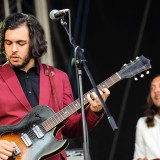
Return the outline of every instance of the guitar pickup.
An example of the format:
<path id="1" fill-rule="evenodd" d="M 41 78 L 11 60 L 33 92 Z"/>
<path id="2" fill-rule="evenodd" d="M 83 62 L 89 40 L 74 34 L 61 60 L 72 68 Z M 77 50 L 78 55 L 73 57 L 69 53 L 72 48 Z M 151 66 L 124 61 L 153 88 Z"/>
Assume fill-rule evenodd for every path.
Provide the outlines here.
<path id="1" fill-rule="evenodd" d="M 32 142 L 29 137 L 26 133 L 23 133 L 21 136 L 22 139 L 26 146 L 28 147 L 32 145 Z"/>
<path id="2" fill-rule="evenodd" d="M 39 139 L 45 136 L 44 135 L 44 134 L 41 129 L 38 125 L 34 125 L 32 129 L 33 129 L 34 132 Z"/>
<path id="3" fill-rule="evenodd" d="M 11 142 L 16 145 L 14 152 L 13 151 L 14 155 L 18 156 L 16 155 L 19 155 L 21 153 L 20 149 L 16 144 L 15 142 Z"/>

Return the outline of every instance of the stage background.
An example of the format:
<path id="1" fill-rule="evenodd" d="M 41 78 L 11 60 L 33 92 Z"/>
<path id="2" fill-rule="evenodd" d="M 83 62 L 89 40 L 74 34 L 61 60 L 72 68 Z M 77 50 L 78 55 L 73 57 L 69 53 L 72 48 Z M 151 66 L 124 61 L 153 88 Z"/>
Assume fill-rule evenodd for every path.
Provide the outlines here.
<path id="1" fill-rule="evenodd" d="M 151 79 L 153 75 L 160 73 L 159 55 L 160 49 L 160 1 L 156 0 L 97 0 L 46 0 L 47 4 L 47 13 L 49 22 L 51 41 L 51 45 L 53 58 L 54 66 L 68 73 L 72 86 L 75 99 L 78 97 L 75 70 L 71 66 L 71 61 L 74 55 L 74 50 L 65 31 L 60 22 L 49 19 L 49 14 L 51 10 L 56 9 L 60 10 L 66 8 L 70 9 L 71 17 L 72 34 L 75 40 L 77 45 L 84 49 L 84 53 L 88 67 L 97 85 L 108 78 L 121 69 L 124 63 L 128 63 L 136 57 L 143 55 L 150 60 L 152 67 L 150 74 L 143 77 L 136 81 L 133 78 L 120 81 L 109 89 L 111 93 L 106 103 L 106 104 L 110 111 L 118 126 L 118 131 L 113 131 L 106 117 L 103 118 L 96 128 L 89 133 L 90 152 L 92 160 L 131 160 L 133 156 L 134 148 L 135 129 L 138 118 L 142 116 L 149 88 L 150 79 Z M 23 12 L 36 15 L 35 8 L 36 7 L 32 0 L 22 0 L 22 8 Z M 82 138 L 75 140 L 69 140 L 70 142 L 68 149 L 73 149 L 82 148 L 83 140 Z M 86 75 L 85 71 L 83 69 L 83 89 L 85 93 L 92 88 L 92 86 Z M 15 2 L 14 0 L 10 0 L 10 9 L 12 13 L 18 11 L 13 7 Z M 1 21 L 4 17 L 4 5 L 2 2 L 0 6 Z M 43 7 L 38 10 L 44 11 Z M 67 14 L 64 18 L 68 20 Z M 39 20 L 43 20 L 40 16 Z"/>

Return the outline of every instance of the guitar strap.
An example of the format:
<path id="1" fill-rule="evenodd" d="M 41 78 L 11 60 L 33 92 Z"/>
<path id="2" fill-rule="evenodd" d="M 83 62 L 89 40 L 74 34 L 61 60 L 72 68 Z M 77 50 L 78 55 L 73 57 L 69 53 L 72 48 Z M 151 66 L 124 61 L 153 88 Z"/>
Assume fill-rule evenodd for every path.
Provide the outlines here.
<path id="1" fill-rule="evenodd" d="M 60 111 L 60 104 L 58 100 L 58 96 L 57 96 L 55 87 L 54 82 L 52 76 L 54 76 L 55 73 L 54 72 L 47 64 L 43 64 L 45 71 L 45 75 L 49 76 L 49 78 L 52 90 L 53 95 L 55 99 L 56 105 Z"/>

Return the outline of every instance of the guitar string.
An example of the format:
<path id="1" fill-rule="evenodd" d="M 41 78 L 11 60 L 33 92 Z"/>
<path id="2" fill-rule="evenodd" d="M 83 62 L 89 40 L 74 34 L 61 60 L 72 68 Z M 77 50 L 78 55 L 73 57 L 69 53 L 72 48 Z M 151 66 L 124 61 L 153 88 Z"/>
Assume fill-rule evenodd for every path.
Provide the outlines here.
<path id="1" fill-rule="evenodd" d="M 78 99 L 72 103 L 68 106 L 64 108 L 59 112 L 55 113 L 53 116 L 46 120 L 47 121 L 42 122 L 42 125 L 40 125 L 40 129 L 41 128 L 43 132 L 47 132 L 47 130 L 49 130 L 53 128 L 64 120 L 77 110 L 77 106 L 76 108 L 77 105 L 79 110 L 80 108 L 79 99 Z M 110 78 L 103 82 L 98 85 L 98 88 L 102 89 L 102 87 L 103 89 L 106 85 L 108 89 L 111 85 L 112 85 L 118 81 L 117 75 L 116 74 L 110 77 Z M 29 132 L 25 134 L 27 134 L 30 139 L 31 137 L 31 142 L 34 138 L 38 138 L 37 137 L 33 130 L 29 130 L 31 131 L 27 131 Z M 92 94 L 93 91 L 95 91 L 95 89 L 93 89 L 88 92 L 84 94 L 84 101 L 86 101 L 86 95 L 89 93 Z M 17 144 L 21 144 L 23 140 L 21 139 L 16 141 Z M 86 104 L 88 102 L 85 102 L 85 103 Z"/>
<path id="2" fill-rule="evenodd" d="M 49 127 L 49 131 L 53 126 L 53 123 L 57 124 L 59 123 L 66 118 L 72 114 L 67 115 L 68 113 L 69 112 L 64 110 L 68 108 L 74 113 L 76 110 L 74 112 L 72 109 L 74 106 L 74 102 L 71 106 L 73 107 L 71 108 L 72 107 L 67 107 L 63 110 L 61 110 L 63 111 L 56 114 L 55 115 L 57 119 L 58 117 L 59 121 L 56 120 L 56 123 L 55 120 L 54 116 L 53 118 L 52 116 L 53 119 L 51 119 L 52 124 L 51 125 L 47 123 L 42 127 L 46 127 L 46 125 L 48 129 Z M 121 79 L 121 78 L 118 74 L 117 72 L 116 74 L 115 74 L 109 78 L 105 81 L 100 84 L 99 87 L 101 88 L 107 86 L 107 88 L 108 88 Z M 86 100 L 86 98 L 87 92 L 84 96 L 84 100 Z M 125 68 L 123 68 L 122 70 L 121 68 L 121 72 L 122 74 L 123 70 L 125 70 Z M 88 92 L 91 93 L 93 90 L 94 92 L 94 89 Z M 76 101 L 75 103 L 77 106 L 78 102 L 77 104 L 78 101 Z M 63 117 L 63 116 L 68 116 L 64 118 Z M 61 117 L 61 118 L 58 116 L 59 114 Z M 80 108 L 79 106 L 78 110 Z M 54 125 L 55 126 L 57 125 Z M 32 132 L 31 133 L 32 135 Z"/>
<path id="3" fill-rule="evenodd" d="M 57 125 L 63 120 L 69 116 L 77 110 L 77 108 L 75 109 L 72 108 L 79 105 L 78 102 L 79 101 L 76 101 L 74 102 L 70 105 L 66 107 L 59 112 L 55 114 L 51 117 L 42 123 L 43 124 L 42 127 L 44 131 L 50 130 L 52 128 Z M 31 140 L 32 142 L 34 138 L 38 138 L 37 137 L 33 130 L 30 130 L 26 133 Z M 22 138 L 19 139 L 18 141 L 17 139 L 15 143 L 19 145 L 22 144 L 23 141 Z M 59 114 L 62 118 L 62 119 L 58 116 Z M 52 124 L 50 123 L 51 121 L 52 123 Z M 59 117 L 58 119 L 56 118 Z M 70 109 L 70 113 L 69 111 Z M 21 135 L 19 136 L 21 137 Z M 71 106 L 73 107 L 70 107 Z"/>
<path id="4" fill-rule="evenodd" d="M 42 127 L 46 129 L 43 130 L 47 130 L 46 131 L 51 129 L 55 126 L 62 122 L 62 121 L 68 117 L 69 116 L 65 114 L 69 112 L 67 110 L 67 112 L 63 110 L 63 108 L 61 111 L 55 114 L 46 121 L 43 122 L 42 125 L 43 123 Z M 74 103 L 73 105 L 72 103 L 71 105 L 64 109 L 66 110 L 68 108 L 70 109 L 73 114 L 77 109 L 78 108 L 74 109 L 73 107 L 75 107 Z M 36 135 L 32 132 L 31 132 L 26 133 L 30 136 L 28 137 L 33 137 L 33 139 Z M 77 102 L 73 102 L 76 103 L 77 106 Z M 71 108 L 70 106 L 72 106 L 72 108 Z M 72 113 L 68 114 L 71 115 L 71 114 Z"/>
<path id="5" fill-rule="evenodd" d="M 107 88 L 114 84 L 111 83 L 111 85 L 109 85 L 110 80 L 109 79 L 106 80 L 108 81 L 108 84 L 106 83 L 106 81 L 102 82 L 102 85 L 104 85 L 104 82 L 107 86 Z M 64 110 L 68 108 L 68 105 L 67 108 L 65 108 L 63 111 L 65 112 L 63 112 L 63 115 L 67 115 L 66 119 L 69 116 L 67 115 L 68 113 L 67 111 Z M 19 140 L 14 140 L 16 143 L 19 144 L 23 142 L 22 139 L 19 139 Z M 115 79 L 116 79 L 116 77 L 118 77 L 117 79 L 117 81 L 115 81 L 111 79 L 111 81 L 115 82 L 116 83 L 118 80 L 122 78 L 119 76 L 119 77 L 117 75 L 115 75 Z M 28 132 L 29 135 L 33 136 L 33 133 L 31 131 Z M 122 70 L 122 73 L 125 68 L 120 70 Z M 54 123 L 54 120 L 52 120 L 52 123 Z M 113 76 L 113 79 L 114 79 L 114 76 Z M 91 91 L 89 93 L 91 93 Z M 46 126 L 44 125 L 44 127 Z M 86 94 L 85 94 L 86 97 Z M 77 105 L 77 102 L 76 102 Z M 48 123 L 47 124 L 48 125 Z M 101 86 L 101 85 L 100 86 Z M 62 115 L 61 115 L 62 116 Z M 70 116 L 70 115 L 69 115 Z M 63 118 L 63 117 L 62 117 Z M 62 120 L 63 120 L 63 119 Z M 49 124 L 50 125 L 50 124 Z M 54 126 L 54 125 L 53 125 Z M 45 129 L 44 129 L 45 130 Z"/>
<path id="6" fill-rule="evenodd" d="M 115 77 L 114 75 L 109 78 L 111 79 L 108 79 L 100 84 L 99 86 L 101 87 L 102 84 L 104 88 L 105 84 L 108 86 L 106 87 L 108 88 L 114 84 L 110 82 L 114 81 L 113 82 L 115 83 L 121 79 L 121 77 L 120 76 L 115 74 Z M 69 115 L 70 117 L 70 114 L 68 115 L 67 116 L 68 112 L 69 111 L 64 111 L 68 108 L 70 107 L 68 105 L 62 112 L 63 115 L 61 115 L 63 121 L 63 116 L 66 116 L 64 119 L 68 117 Z M 20 138 L 21 139 L 16 140 L 18 139 L 14 140 L 17 144 L 22 144 L 23 142 L 24 141 Z M 27 133 L 32 136 L 35 135 L 32 131 L 31 133 L 32 130 Z M 56 123 L 54 120 L 54 117 L 51 118 L 52 123 Z M 123 69 L 122 69 L 118 72 L 121 72 L 122 73 L 125 68 Z M 43 127 L 45 127 L 45 125 L 47 126 L 49 125 L 50 127 L 50 124 L 47 123 L 47 125 L 45 124 Z M 80 104 L 76 102 L 79 102 L 77 101 L 76 101 L 75 104 Z M 89 91 L 89 93 L 93 92 L 91 91 L 93 90 Z M 57 126 L 54 124 L 54 125 L 52 124 L 53 126 Z M 85 96 L 86 98 L 86 94 L 87 94 L 86 92 Z M 72 106 L 74 103 L 71 105 Z M 61 114 L 60 112 L 59 114 Z M 45 131 L 45 128 L 44 129 Z"/>

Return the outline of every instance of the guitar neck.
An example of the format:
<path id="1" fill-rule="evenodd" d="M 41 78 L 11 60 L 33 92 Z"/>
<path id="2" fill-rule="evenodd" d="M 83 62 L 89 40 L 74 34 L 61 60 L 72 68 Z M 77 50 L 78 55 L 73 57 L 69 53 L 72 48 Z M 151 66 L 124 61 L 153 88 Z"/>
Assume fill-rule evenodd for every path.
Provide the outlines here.
<path id="1" fill-rule="evenodd" d="M 97 88 L 101 90 L 103 88 L 109 88 L 116 83 L 121 80 L 126 78 L 130 78 L 136 75 L 137 74 L 141 73 L 141 72 L 151 68 L 150 61 L 150 60 L 143 56 L 139 56 L 141 57 L 137 58 L 133 61 L 132 61 L 128 64 L 123 65 L 123 66 L 119 72 L 117 72 L 107 79 L 98 85 Z M 51 130 L 52 129 L 66 119 L 71 115 L 81 108 L 80 101 L 78 98 L 77 100 L 72 103 L 58 112 L 59 113 L 55 113 L 53 116 L 46 120 L 42 123 L 42 127 L 47 131 Z M 84 104 L 85 106 L 88 102 L 87 98 L 87 94 L 90 93 L 90 94 L 96 90 L 94 89 L 91 90 L 85 94 L 84 95 Z"/>
<path id="2" fill-rule="evenodd" d="M 46 120 L 41 124 L 46 131 L 49 131 L 66 119 L 81 108 L 80 101 L 78 98 L 77 100 L 76 100 L 69 105 L 64 108 L 58 112 L 56 113 L 51 117 Z M 109 88 L 116 83 L 121 80 L 121 78 L 118 73 L 116 73 L 98 85 L 97 88 L 101 90 L 103 88 Z M 85 106 L 88 102 L 87 98 L 87 94 L 90 93 L 90 94 L 96 90 L 94 88 L 88 92 L 84 94 L 84 104 Z"/>

